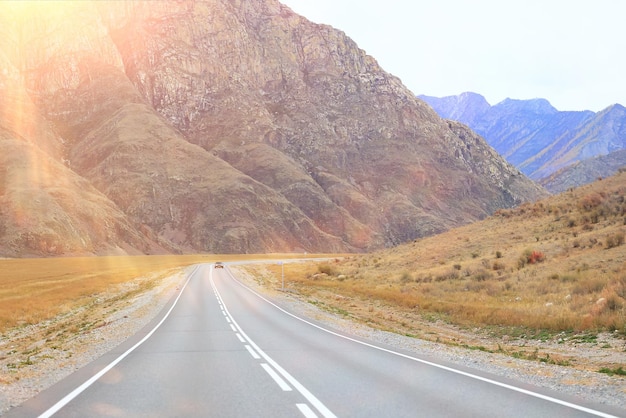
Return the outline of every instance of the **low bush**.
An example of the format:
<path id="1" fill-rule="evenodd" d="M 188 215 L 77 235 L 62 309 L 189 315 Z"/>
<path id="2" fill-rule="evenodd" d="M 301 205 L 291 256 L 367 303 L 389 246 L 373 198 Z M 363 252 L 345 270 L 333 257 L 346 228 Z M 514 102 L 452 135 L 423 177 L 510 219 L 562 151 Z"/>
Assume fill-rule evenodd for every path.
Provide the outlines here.
<path id="1" fill-rule="evenodd" d="M 607 284 L 607 280 L 600 276 L 590 278 L 580 279 L 576 282 L 576 285 L 572 289 L 572 293 L 578 295 L 588 295 L 597 293 L 601 291 L 605 288 Z"/>
<path id="2" fill-rule="evenodd" d="M 493 278 L 493 274 L 486 270 L 482 269 L 478 271 L 473 275 L 472 274 L 472 279 L 475 281 L 484 281 Z"/>
<path id="3" fill-rule="evenodd" d="M 410 282 L 414 280 L 412 275 L 408 272 L 403 272 L 400 278 L 400 282 L 402 283 L 406 283 Z"/>
<path id="4" fill-rule="evenodd" d="M 437 282 L 441 282 L 446 281 L 455 280 L 459 279 L 459 272 L 456 270 L 452 270 L 450 271 L 442 274 L 436 277 L 435 280 Z"/>
<path id="5" fill-rule="evenodd" d="M 318 265 L 318 273 L 325 274 L 331 276 L 335 275 L 336 271 L 335 270 L 330 264 L 326 263 L 323 263 Z"/>
<path id="6" fill-rule="evenodd" d="M 502 270 L 504 270 L 506 267 L 504 263 L 498 261 L 494 261 L 492 266 L 493 270 L 497 271 Z"/>
<path id="7" fill-rule="evenodd" d="M 607 249 L 608 249 L 620 246 L 624 243 L 624 239 L 625 237 L 623 232 L 619 232 L 614 234 L 609 235 L 606 239 L 606 245 Z"/>
<path id="8" fill-rule="evenodd" d="M 538 251 L 532 251 L 530 255 L 527 260 L 529 265 L 530 264 L 534 264 L 539 263 L 545 261 L 545 256 L 542 252 Z"/>
<path id="9" fill-rule="evenodd" d="M 518 268 L 522 268 L 528 264 L 535 264 L 543 262 L 546 258 L 545 254 L 539 251 L 526 249 L 518 261 Z"/>
<path id="10" fill-rule="evenodd" d="M 579 204 L 580 208 L 586 211 L 589 211 L 597 207 L 602 203 L 604 199 L 599 193 L 594 192 L 585 196 L 580 200 Z"/>
<path id="11" fill-rule="evenodd" d="M 621 366 L 619 367 L 614 369 L 606 368 L 601 368 L 598 373 L 602 373 L 607 374 L 610 376 L 617 375 L 622 376 L 626 376 L 626 370 L 624 370 Z"/>

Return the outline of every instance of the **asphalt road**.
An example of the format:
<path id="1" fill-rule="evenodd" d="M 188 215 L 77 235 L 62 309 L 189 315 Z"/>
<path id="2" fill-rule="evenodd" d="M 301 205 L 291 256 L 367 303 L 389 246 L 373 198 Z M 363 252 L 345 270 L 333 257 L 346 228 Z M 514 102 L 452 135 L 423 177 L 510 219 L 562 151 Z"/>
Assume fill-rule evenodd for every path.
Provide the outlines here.
<path id="1" fill-rule="evenodd" d="M 605 407 L 579 404 L 577 399 L 563 399 L 524 384 L 432 362 L 414 355 L 355 339 L 324 328 L 318 324 L 291 314 L 237 281 L 227 269 L 215 269 L 209 264 L 198 266 L 191 272 L 183 290 L 155 321 L 126 343 L 9 413 L 8 417 L 315 417 L 612 417 L 620 413 Z"/>

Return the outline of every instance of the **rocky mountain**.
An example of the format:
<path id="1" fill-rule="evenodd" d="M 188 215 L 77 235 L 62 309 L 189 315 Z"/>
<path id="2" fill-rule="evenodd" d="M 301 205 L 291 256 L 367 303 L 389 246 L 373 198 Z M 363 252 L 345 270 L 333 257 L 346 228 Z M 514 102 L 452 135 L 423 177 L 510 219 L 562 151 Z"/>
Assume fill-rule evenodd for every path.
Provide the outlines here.
<path id="1" fill-rule="evenodd" d="M 626 149 L 622 149 L 602 156 L 590 158 L 577 162 L 555 172 L 549 176 L 541 180 L 541 184 L 547 189 L 554 193 L 559 193 L 570 189 L 576 187 L 581 184 L 587 184 L 600 179 L 609 177 L 621 170 L 626 169 Z"/>
<path id="2" fill-rule="evenodd" d="M 461 124 L 443 120 L 339 30 L 307 21 L 276 1 L 192 0 L 186 1 L 0 2 L 0 256 L 178 252 L 362 251 L 393 245 L 481 218 L 496 210 L 540 197 L 546 192 L 497 155 L 482 139 Z"/>
<path id="3" fill-rule="evenodd" d="M 520 100 L 507 99 L 493 106 L 489 105 L 483 96 L 473 93 L 464 93 L 460 95 L 441 98 L 419 96 L 429 103 L 442 117 L 457 120 L 468 125 L 487 140 L 504 157 L 531 178 L 540 181 L 558 171 L 578 162 L 591 158 L 602 156 L 626 148 L 626 109 L 617 103 L 598 113 L 587 111 L 573 112 L 556 110 L 546 99 Z M 617 171 L 612 171 L 604 175 L 612 175 Z M 586 176 L 594 180 L 598 176 Z M 586 166 L 577 166 L 579 170 Z"/>

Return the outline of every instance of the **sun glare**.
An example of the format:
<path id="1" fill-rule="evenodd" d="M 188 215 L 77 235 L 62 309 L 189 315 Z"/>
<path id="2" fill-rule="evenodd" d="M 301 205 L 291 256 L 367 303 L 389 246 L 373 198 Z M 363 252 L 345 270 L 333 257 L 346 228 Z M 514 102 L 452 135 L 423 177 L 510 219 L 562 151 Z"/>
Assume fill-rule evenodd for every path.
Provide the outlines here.
<path id="1" fill-rule="evenodd" d="M 78 6 L 79 1 L 61 0 L 52 0 L 48 1 L 36 0 L 25 0 L 19 1 L 16 0 L 12 1 L 6 1 L 2 2 L 2 8 L 16 18 L 30 17 L 40 15 L 53 17 L 52 16 L 58 13 L 66 13 L 68 9 Z"/>
<path id="2" fill-rule="evenodd" d="M 15 205 L 10 209 L 16 225 L 34 225 L 41 221 L 35 214 L 42 209 L 35 207 L 46 202 L 42 197 L 50 187 L 63 188 L 68 180 L 55 161 L 57 155 L 46 156 L 46 153 L 55 153 L 54 149 L 58 143 L 51 125 L 37 108 L 28 91 L 28 81 L 24 76 L 40 62 L 45 62 L 47 57 L 39 51 L 29 49 L 30 46 L 41 44 L 38 39 L 47 39 L 50 30 L 69 26 L 74 19 L 67 17 L 67 12 L 82 7 L 79 1 L 0 1 L 0 24 L 2 36 L 0 40 L 0 93 L 4 99 L 0 109 L 0 118 L 2 126 L 12 132 L 11 139 L 30 143 L 29 147 L 21 147 L 21 153 L 15 156 L 19 159 L 13 161 L 7 183 L 10 187 L 11 192 L 16 194 Z"/>

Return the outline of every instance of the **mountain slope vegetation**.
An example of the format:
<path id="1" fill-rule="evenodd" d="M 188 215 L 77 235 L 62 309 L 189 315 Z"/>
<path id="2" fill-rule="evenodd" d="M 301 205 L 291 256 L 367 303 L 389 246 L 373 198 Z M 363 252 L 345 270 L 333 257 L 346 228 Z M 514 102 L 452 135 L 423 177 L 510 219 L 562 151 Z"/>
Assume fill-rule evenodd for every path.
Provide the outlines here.
<path id="1" fill-rule="evenodd" d="M 484 337 L 489 350 L 514 349 L 534 340 L 577 343 L 582 337 L 594 342 L 601 333 L 623 340 L 626 336 L 626 170 L 615 176 L 513 209 L 499 211 L 487 219 L 387 250 L 305 267 L 285 265 L 285 281 L 296 295 L 334 312 L 341 312 L 350 318 L 386 329 L 427 339 L 435 338 L 448 341 L 477 341 Z M 613 346 L 606 349 L 623 351 L 623 347 Z"/>

